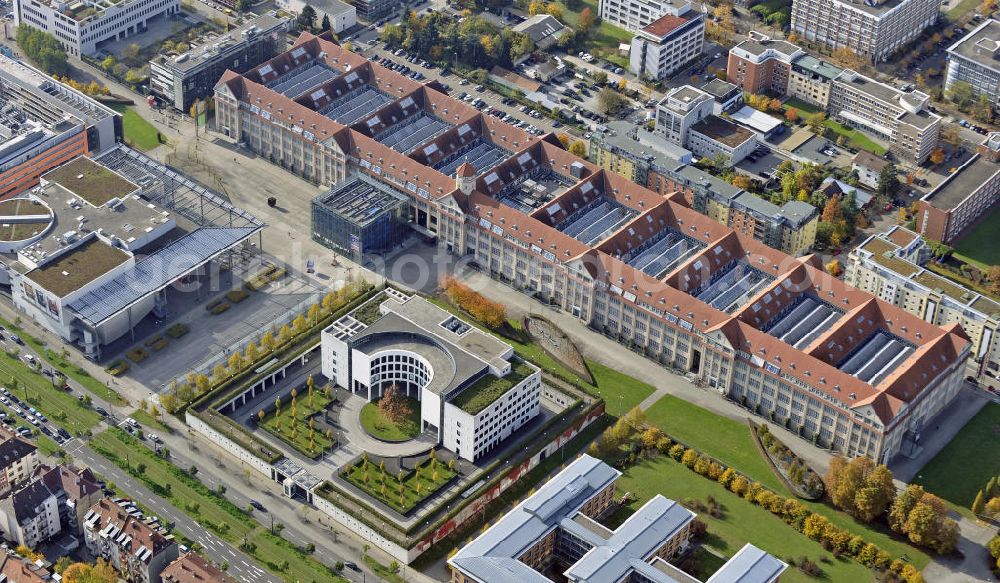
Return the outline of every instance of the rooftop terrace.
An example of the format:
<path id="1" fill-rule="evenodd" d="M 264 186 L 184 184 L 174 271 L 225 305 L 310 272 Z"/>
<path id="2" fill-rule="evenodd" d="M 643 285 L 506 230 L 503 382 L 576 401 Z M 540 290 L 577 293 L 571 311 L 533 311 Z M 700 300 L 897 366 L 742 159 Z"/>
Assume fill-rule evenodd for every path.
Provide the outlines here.
<path id="1" fill-rule="evenodd" d="M 452 398 L 451 403 L 471 415 L 476 415 L 501 397 L 511 389 L 535 372 L 534 368 L 527 364 L 519 361 L 514 363 L 510 372 L 506 376 L 500 377 L 490 374 L 484 376 Z"/>
<path id="2" fill-rule="evenodd" d="M 567 191 L 573 185 L 567 178 L 550 169 L 539 174 L 535 174 L 531 179 L 522 174 L 522 180 L 510 185 L 505 186 L 505 194 L 500 198 L 500 202 L 522 212 L 529 214 Z"/>

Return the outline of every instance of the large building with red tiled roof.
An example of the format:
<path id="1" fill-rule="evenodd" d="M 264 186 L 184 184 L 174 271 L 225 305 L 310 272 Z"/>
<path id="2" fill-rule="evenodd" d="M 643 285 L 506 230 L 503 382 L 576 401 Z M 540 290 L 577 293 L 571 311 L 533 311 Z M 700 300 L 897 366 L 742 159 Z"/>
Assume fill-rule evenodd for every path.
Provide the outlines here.
<path id="1" fill-rule="evenodd" d="M 329 39 L 304 33 L 288 52 L 242 76 L 227 72 L 216 87 L 218 126 L 258 154 L 320 184 L 338 189 L 365 182 L 405 198 L 400 220 L 447 251 L 465 257 L 485 273 L 573 315 L 599 331 L 672 368 L 823 445 L 849 455 L 866 455 L 883 462 L 909 447 L 960 388 L 970 342 L 959 326 L 937 327 L 825 274 L 816 257 L 793 258 L 691 209 L 683 196 L 656 193 L 567 152 L 553 134 L 535 138 L 443 94 L 434 83 L 420 84 L 347 51 Z"/>

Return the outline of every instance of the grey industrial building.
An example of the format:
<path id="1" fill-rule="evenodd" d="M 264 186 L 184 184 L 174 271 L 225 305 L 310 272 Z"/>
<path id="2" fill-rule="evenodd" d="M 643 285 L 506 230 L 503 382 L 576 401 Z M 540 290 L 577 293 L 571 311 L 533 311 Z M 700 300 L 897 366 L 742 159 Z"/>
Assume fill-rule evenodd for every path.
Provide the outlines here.
<path id="1" fill-rule="evenodd" d="M 159 55 L 150 60 L 150 91 L 161 100 L 180 111 L 187 111 L 195 100 L 212 95 L 216 83 L 227 69 L 242 73 L 272 58 L 284 50 L 286 43 L 286 32 L 289 19 L 279 17 L 272 12 L 248 21 L 240 27 L 224 34 L 205 37 L 189 50 L 179 55 Z"/>

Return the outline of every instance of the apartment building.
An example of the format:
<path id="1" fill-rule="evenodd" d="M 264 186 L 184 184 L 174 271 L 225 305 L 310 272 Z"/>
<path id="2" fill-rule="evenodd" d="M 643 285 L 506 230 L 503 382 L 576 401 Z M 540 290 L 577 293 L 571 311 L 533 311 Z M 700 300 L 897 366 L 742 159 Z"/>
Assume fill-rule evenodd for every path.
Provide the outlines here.
<path id="1" fill-rule="evenodd" d="M 818 213 L 811 205 L 797 201 L 791 201 L 780 207 L 736 187 L 684 162 L 684 150 L 674 151 L 669 149 L 674 146 L 661 137 L 623 121 L 607 123 L 609 132 L 593 132 L 588 152 L 597 166 L 611 171 L 661 194 L 680 192 L 686 205 L 722 224 L 729 226 L 772 247 L 794 256 L 807 252 L 814 244 Z"/>
<path id="2" fill-rule="evenodd" d="M 139 509 L 130 501 L 103 498 L 86 513 L 83 528 L 86 547 L 91 556 L 102 558 L 110 563 L 122 579 L 129 583 L 160 583 L 163 569 L 178 557 L 178 545 L 162 526 L 152 519 L 145 519 Z"/>
<path id="3" fill-rule="evenodd" d="M 729 50 L 727 68 L 727 81 L 740 87 L 746 92 L 754 94 L 764 94 L 785 95 L 788 91 L 789 80 L 791 72 L 791 63 L 797 58 L 806 54 L 801 48 L 783 40 L 776 40 L 755 31 L 751 31 L 747 40 L 742 41 Z"/>
<path id="4" fill-rule="evenodd" d="M 289 52 L 243 75 L 227 74 L 216 88 L 218 124 L 249 143 L 266 128 L 269 146 L 247 145 L 283 157 L 303 143 L 330 143 L 331 175 L 364 175 L 406 195 L 405 224 L 494 278 L 562 310 L 670 368 L 677 369 L 751 409 L 766 412 L 823 445 L 849 455 L 867 455 L 884 462 L 913 445 L 930 420 L 959 390 L 970 345 L 958 326 L 937 327 L 824 274 L 816 257 L 793 258 L 688 207 L 686 197 L 697 194 L 690 181 L 675 193 L 660 194 L 567 152 L 554 135 L 530 136 L 427 86 L 412 87 L 410 80 L 339 47 L 328 38 L 303 34 Z"/>
<path id="5" fill-rule="evenodd" d="M 519 428 L 539 414 L 541 390 L 540 371 L 532 365 L 513 358 L 513 348 L 422 298 L 388 289 L 369 302 L 331 324 L 322 334 L 322 369 L 324 376 L 371 401 L 380 399 L 390 387 L 420 402 L 421 431 L 435 432 L 439 444 L 469 461 L 474 461 L 493 450 Z M 373 313 L 377 308 L 378 316 L 364 317 L 362 313 Z"/>
<path id="6" fill-rule="evenodd" d="M 61 580 L 54 578 L 51 572 L 41 562 L 37 563 L 17 554 L 11 549 L 4 549 L 0 554 L 0 580 L 15 583 L 48 583 Z"/>
<path id="7" fill-rule="evenodd" d="M 678 17 L 688 13 L 692 9 L 689 0 L 601 0 L 599 7 L 599 16 L 605 21 L 633 32 L 637 32 L 665 16 L 671 16 Z"/>
<path id="8" fill-rule="evenodd" d="M 872 235 L 848 255 L 845 280 L 850 284 L 907 311 L 928 322 L 938 325 L 959 324 L 972 343 L 972 357 L 967 360 L 966 375 L 976 380 L 980 386 L 996 389 L 1000 387 L 1000 343 L 996 334 L 1000 323 L 1000 304 L 990 298 L 956 283 L 925 268 L 931 254 L 925 240 L 917 234 L 900 226 L 893 226 L 887 232 Z"/>
<path id="9" fill-rule="evenodd" d="M 843 69 L 823 60 L 808 54 L 802 54 L 791 61 L 786 94 L 791 97 L 819 106 L 824 109 L 828 106 L 830 91 L 833 81 L 842 73 Z"/>
<path id="10" fill-rule="evenodd" d="M 145 31 L 150 20 L 159 17 L 177 14 L 180 10 L 180 0 L 124 0 L 116 2 L 111 0 L 82 0 L 69 4 L 60 0 L 14 0 L 15 24 L 29 26 L 53 35 L 64 47 L 69 54 L 79 57 L 95 55 L 106 42 L 124 39 Z"/>
<path id="11" fill-rule="evenodd" d="M 14 491 L 7 497 L 0 500 L 0 527 L 6 540 L 17 546 L 22 545 L 35 549 L 40 544 L 53 538 L 62 531 L 57 497 L 48 487 L 46 483 L 40 480 L 35 480 Z"/>
<path id="12" fill-rule="evenodd" d="M 236 583 L 236 580 L 195 552 L 187 552 L 169 564 L 160 574 L 162 583 Z"/>
<path id="13" fill-rule="evenodd" d="M 921 198 L 917 203 L 918 211 L 916 218 L 917 231 L 924 237 L 947 244 L 953 244 L 982 217 L 992 211 L 1000 195 L 1000 132 L 992 132 L 978 145 L 976 153 L 936 187 Z"/>
<path id="14" fill-rule="evenodd" d="M 878 63 L 886 60 L 920 35 L 923 30 L 937 21 L 942 0 L 867 0 L 863 2 L 855 2 L 848 0 L 794 0 L 792 4 L 791 31 L 809 41 L 824 45 L 831 49 L 848 48 L 857 54 Z"/>
<path id="15" fill-rule="evenodd" d="M 989 97 L 995 109 L 1000 108 L 1000 20 L 987 19 L 947 49 L 948 65 L 945 81 L 945 92 L 949 91 L 956 82 L 962 81 L 970 84 L 977 94 L 983 94 Z"/>
<path id="16" fill-rule="evenodd" d="M 31 442 L 15 436 L 7 436 L 0 444 L 0 496 L 5 495 L 28 481 L 40 463 L 36 447 Z"/>
<path id="17" fill-rule="evenodd" d="M 103 497 L 103 490 L 93 472 L 88 468 L 77 468 L 72 466 L 60 465 L 51 468 L 43 465 L 34 472 L 33 479 L 44 483 L 56 498 L 59 511 L 61 530 L 76 535 L 81 535 L 83 531 L 82 527 L 86 513 Z"/>
<path id="18" fill-rule="evenodd" d="M 679 71 L 690 62 L 701 55 L 704 43 L 705 22 L 703 13 L 693 10 L 687 5 L 675 15 L 667 14 L 636 31 L 632 39 L 629 57 L 629 70 L 638 77 L 658 80 L 666 78 Z"/>
<path id="19" fill-rule="evenodd" d="M 220 35 L 215 33 L 194 42 L 192 49 L 178 55 L 159 55 L 150 60 L 150 91 L 164 103 L 186 114 L 195 100 L 211 96 L 217 81 L 227 69 L 242 73 L 272 58 L 285 49 L 288 19 L 271 12 L 247 21 L 239 27 Z"/>
<path id="20" fill-rule="evenodd" d="M 652 583 L 689 583 L 694 579 L 670 563 L 689 546 L 694 513 L 675 502 L 657 494 L 616 528 L 610 529 L 601 523 L 613 507 L 616 480 L 622 474 L 603 462 L 583 454 L 448 560 L 452 583 L 504 583 L 515 580 L 527 583 L 544 583 L 552 580 L 549 574 L 558 573 L 566 580 L 576 583 L 597 583 L 611 581 L 644 581 Z M 749 544 L 748 545 L 722 567 L 723 576 L 709 581 L 753 583 L 773 583 L 788 565 Z"/>
<path id="21" fill-rule="evenodd" d="M 930 96 L 918 91 L 903 91 L 846 69 L 833 82 L 830 92 L 828 110 L 830 116 L 847 125 L 860 129 L 886 143 L 895 154 L 909 162 L 919 164 L 926 160 L 937 146 L 941 127 L 941 117 L 927 110 Z"/>

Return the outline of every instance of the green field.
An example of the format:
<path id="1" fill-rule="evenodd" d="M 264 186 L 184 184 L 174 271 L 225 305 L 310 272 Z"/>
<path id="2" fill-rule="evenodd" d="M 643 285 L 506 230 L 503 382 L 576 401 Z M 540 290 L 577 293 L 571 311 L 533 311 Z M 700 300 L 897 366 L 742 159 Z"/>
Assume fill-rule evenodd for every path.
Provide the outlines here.
<path id="1" fill-rule="evenodd" d="M 125 400 L 116 392 L 91 375 L 85 370 L 69 361 L 60 354 L 48 348 L 43 343 L 24 331 L 21 327 L 0 317 L 0 324 L 11 330 L 15 330 L 25 343 L 46 359 L 51 365 L 95 395 L 113 404 L 118 405 L 124 404 Z"/>
<path id="2" fill-rule="evenodd" d="M 34 371 L 22 361 L 5 352 L 0 355 L 0 382 L 20 398 L 23 399 L 47 416 L 52 422 L 75 435 L 93 428 L 100 421 L 100 415 L 85 406 L 70 393 L 54 386 L 48 378 Z M 9 381 L 17 379 L 16 387 Z"/>
<path id="3" fill-rule="evenodd" d="M 838 582 L 843 581 L 872 581 L 871 570 L 848 559 L 842 560 L 835 559 L 816 542 L 804 536 L 767 511 L 731 493 L 715 481 L 704 478 L 664 455 L 658 459 L 644 461 L 626 470 L 618 482 L 617 497 L 629 491 L 637 498 L 628 505 L 633 512 L 654 495 L 658 493 L 675 500 L 690 498 L 704 501 L 708 495 L 713 497 L 723 506 L 723 516 L 717 519 L 704 514 L 698 517 L 708 524 L 708 534 L 703 542 L 721 555 L 731 557 L 749 542 L 783 560 L 805 556 L 816 562 L 823 572 L 821 580 Z M 816 581 L 792 566 L 780 577 L 783 583 L 812 583 Z M 820 557 L 830 557 L 830 563 L 822 562 Z"/>
<path id="4" fill-rule="evenodd" d="M 392 442 L 402 442 L 415 438 L 420 432 L 420 404 L 414 399 L 407 399 L 410 410 L 410 414 L 399 423 L 394 422 L 384 416 L 376 403 L 369 402 L 361 409 L 360 420 L 363 427 L 368 433 L 380 440 Z"/>
<path id="5" fill-rule="evenodd" d="M 967 262 L 985 269 L 990 266 L 1000 264 L 1000 245 L 996 245 L 996 235 L 1000 230 L 1000 211 L 994 210 L 991 215 L 976 226 L 963 237 L 956 246 L 955 256 Z"/>
<path id="6" fill-rule="evenodd" d="M 290 543 L 270 533 L 244 511 L 223 498 L 213 493 L 196 479 L 189 476 L 120 430 L 112 429 L 96 435 L 90 442 L 94 449 L 133 475 L 148 487 L 223 539 L 238 547 L 248 540 L 255 548 L 243 550 L 285 581 L 325 581 L 344 582 L 345 580 L 332 574 L 328 567 L 300 551 Z M 139 463 L 144 466 L 139 473 Z"/>
<path id="7" fill-rule="evenodd" d="M 929 491 L 961 508 L 969 508 L 978 491 L 985 486 L 988 479 L 1000 473 L 1000 404 L 989 403 L 961 429 L 949 444 L 921 469 L 913 479 L 913 483 L 921 484 Z"/>
<path id="8" fill-rule="evenodd" d="M 665 395 L 646 411 L 648 421 L 660 427 L 667 434 L 731 466 L 783 496 L 791 495 L 758 451 L 748 426 L 742 422 L 723 417 L 671 395 Z M 833 523 L 876 544 L 895 556 L 908 555 L 914 565 L 921 569 L 929 560 L 928 554 L 895 537 L 879 525 L 863 523 L 823 502 L 800 501 L 809 509 L 825 516 Z M 782 434 L 780 438 L 787 441 L 795 438 Z"/>
<path id="9" fill-rule="evenodd" d="M 618 44 L 631 42 L 633 34 L 627 30 L 601 20 L 597 30 L 591 33 L 588 42 L 584 45 L 582 50 L 615 63 L 623 67 L 628 67 L 628 57 L 618 52 Z M 587 7 L 591 8 L 595 16 L 600 14 L 599 4 L 597 0 L 583 0 L 576 10 L 570 9 L 563 0 L 557 0 L 554 2 L 563 8 L 563 15 L 562 22 L 571 28 L 576 29 L 580 14 Z"/>
<path id="10" fill-rule="evenodd" d="M 658 426 L 667 434 L 712 457 L 752 477 L 774 491 L 786 496 L 790 494 L 772 471 L 758 451 L 748 426 L 744 423 L 723 417 L 671 395 L 665 395 L 646 411 L 648 421 Z"/>
<path id="11" fill-rule="evenodd" d="M 806 115 L 818 112 L 823 111 L 821 107 L 805 102 L 797 98 L 789 97 L 784 102 L 785 108 L 794 108 L 799 112 L 800 118 L 804 118 Z"/>
<path id="12" fill-rule="evenodd" d="M 118 105 L 112 106 L 118 112 L 123 114 L 123 120 L 124 140 L 131 146 L 144 151 L 150 150 L 160 145 L 157 129 L 145 119 L 138 114 L 134 108 Z"/>
<path id="13" fill-rule="evenodd" d="M 883 155 L 888 151 L 887 148 L 873 141 L 862 132 L 852 128 L 847 127 L 832 119 L 827 119 L 824 124 L 833 134 L 842 135 L 856 148 L 866 150 L 879 156 Z"/>
<path id="14" fill-rule="evenodd" d="M 140 409 L 137 409 L 130 414 L 131 417 L 141 424 L 149 428 L 168 434 L 173 433 L 173 430 L 159 419 L 154 417 L 150 414 Z"/>

